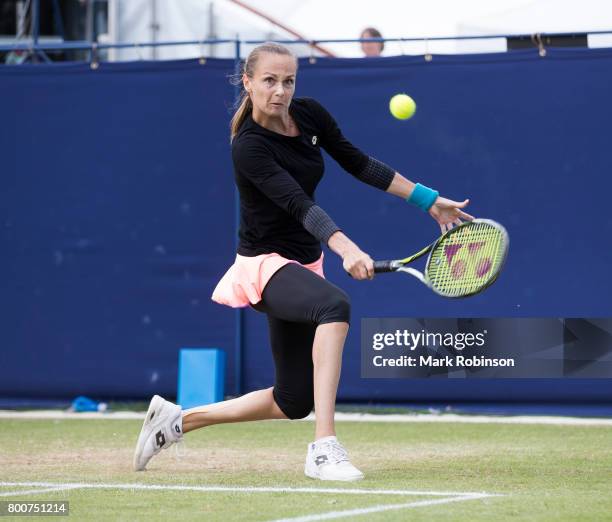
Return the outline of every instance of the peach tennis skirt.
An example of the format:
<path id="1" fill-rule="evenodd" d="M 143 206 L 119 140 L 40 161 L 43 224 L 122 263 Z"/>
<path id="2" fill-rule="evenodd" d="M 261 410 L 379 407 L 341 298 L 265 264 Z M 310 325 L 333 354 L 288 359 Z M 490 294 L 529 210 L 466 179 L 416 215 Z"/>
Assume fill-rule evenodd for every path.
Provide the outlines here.
<path id="1" fill-rule="evenodd" d="M 285 258 L 275 252 L 251 257 L 237 255 L 234 263 L 228 270 L 216 286 L 211 298 L 214 302 L 236 308 L 244 307 L 260 302 L 264 288 L 273 275 L 281 268 L 287 264 L 292 263 L 301 264 L 296 261 Z M 324 254 L 322 253 L 320 258 L 313 263 L 301 265 L 324 278 L 323 265 Z"/>

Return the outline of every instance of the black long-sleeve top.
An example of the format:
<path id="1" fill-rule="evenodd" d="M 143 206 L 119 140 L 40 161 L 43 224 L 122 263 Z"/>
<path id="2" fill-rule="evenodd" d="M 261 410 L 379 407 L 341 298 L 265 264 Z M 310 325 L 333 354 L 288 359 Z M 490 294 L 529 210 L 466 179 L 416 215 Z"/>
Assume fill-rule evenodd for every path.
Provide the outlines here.
<path id="1" fill-rule="evenodd" d="M 304 264 L 313 262 L 321 256 L 321 241 L 327 241 L 332 234 L 339 229 L 315 203 L 314 192 L 324 173 L 324 164 L 321 152 L 321 146 L 347 171 L 363 181 L 386 191 L 394 175 L 393 170 L 363 153 L 345 138 L 333 118 L 322 105 L 312 98 L 294 98 L 288 109 L 300 132 L 296 137 L 285 136 L 260 126 L 248 115 L 233 140 L 232 151 L 235 179 L 240 195 L 240 222 L 238 254 L 252 256 L 274 252 Z"/>

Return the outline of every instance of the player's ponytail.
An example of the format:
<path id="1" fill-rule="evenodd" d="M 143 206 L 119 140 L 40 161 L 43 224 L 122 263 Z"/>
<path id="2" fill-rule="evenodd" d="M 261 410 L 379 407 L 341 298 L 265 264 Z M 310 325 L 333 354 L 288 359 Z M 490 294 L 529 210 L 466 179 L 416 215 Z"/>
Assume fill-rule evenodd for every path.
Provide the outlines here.
<path id="1" fill-rule="evenodd" d="M 252 102 L 249 95 L 243 90 L 237 109 L 232 118 L 231 123 L 231 142 L 235 136 L 246 118 L 248 114 L 252 112 Z"/>
<path id="2" fill-rule="evenodd" d="M 259 56 L 263 53 L 267 53 L 291 56 L 297 61 L 294 54 L 285 46 L 272 42 L 267 42 L 254 48 L 249 54 L 245 61 L 242 71 L 231 78 L 231 82 L 235 85 L 242 85 L 244 75 L 252 79 Z M 232 141 L 247 117 L 252 111 L 253 106 L 249 94 L 242 88 L 241 94 L 239 100 L 236 105 L 236 109 L 230 123 L 231 135 L 230 141 Z"/>

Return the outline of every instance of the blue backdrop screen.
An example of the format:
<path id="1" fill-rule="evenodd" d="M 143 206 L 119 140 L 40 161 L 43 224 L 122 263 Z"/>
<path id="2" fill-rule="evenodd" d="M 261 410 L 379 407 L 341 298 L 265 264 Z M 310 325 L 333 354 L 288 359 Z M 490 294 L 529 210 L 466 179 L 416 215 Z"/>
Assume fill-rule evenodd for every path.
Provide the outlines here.
<path id="1" fill-rule="evenodd" d="M 96 71 L 82 63 L 0 67 L 2 107 L 1 275 L 0 394 L 5 396 L 58 397 L 80 394 L 140 398 L 156 393 L 175 395 L 179 347 L 220 347 L 228 352 L 227 394 L 272 385 L 273 371 L 264 317 L 248 309 L 243 315 L 209 301 L 213 287 L 233 260 L 235 249 L 235 201 L 228 130 L 234 91 L 227 78 L 234 61 L 210 59 L 202 66 L 197 60 L 103 64 Z M 542 59 L 535 50 L 487 55 L 416 57 L 369 59 L 324 59 L 301 62 L 296 95 L 316 97 L 334 115 L 345 135 L 357 146 L 415 181 L 421 181 L 453 199 L 470 198 L 469 213 L 505 223 L 512 243 L 505 271 L 495 285 L 481 295 L 465 300 L 443 300 L 415 281 L 388 275 L 365 283 L 348 279 L 334 253 L 326 251 L 326 276 L 351 295 L 353 325 L 346 348 L 339 398 L 346 400 L 510 399 L 515 400 L 606 400 L 612 392 L 611 380 L 502 381 L 366 380 L 360 378 L 359 319 L 367 317 L 612 317 L 611 240 L 612 218 L 607 210 L 612 185 L 610 145 L 612 50 L 552 50 Z M 358 182 L 326 156 L 326 174 L 317 194 L 318 202 L 357 244 L 376 259 L 407 255 L 432 240 L 440 231 L 434 220 L 404 202 Z M 417 101 L 417 114 L 409 121 L 397 121 L 388 113 L 388 99 L 397 92 L 407 92 Z M 242 370 L 242 383 L 236 381 L 238 363 Z"/>

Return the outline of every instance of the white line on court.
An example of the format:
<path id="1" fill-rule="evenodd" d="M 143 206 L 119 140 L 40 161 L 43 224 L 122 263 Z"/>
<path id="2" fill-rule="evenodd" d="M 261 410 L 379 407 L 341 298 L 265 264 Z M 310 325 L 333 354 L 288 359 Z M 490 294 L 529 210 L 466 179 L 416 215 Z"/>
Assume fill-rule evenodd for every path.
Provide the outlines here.
<path id="1" fill-rule="evenodd" d="M 16 496 L 29 494 L 80 489 L 162 490 L 174 491 L 227 492 L 258 493 L 278 492 L 287 493 L 347 494 L 352 495 L 384 495 L 407 496 L 441 496 L 446 498 L 433 499 L 397 504 L 387 504 L 355 509 L 300 516 L 295 518 L 281 519 L 273 522 L 306 522 L 322 520 L 328 520 L 392 510 L 404 509 L 443 504 L 447 503 L 503 496 L 503 495 L 480 492 L 451 492 L 429 491 L 332 488 L 257 487 L 201 486 L 134 484 L 67 483 L 33 482 L 0 482 L 0 487 L 36 487 L 41 488 L 18 492 L 12 491 L 0 496 Z"/>
<path id="2" fill-rule="evenodd" d="M 549 416 L 531 416 L 527 415 L 517 416 L 469 415 L 447 414 L 380 414 L 336 413 L 335 420 L 340 421 L 374 422 L 443 423 L 472 423 L 495 424 L 523 424 L 556 425 L 597 426 L 612 426 L 612 418 L 592 418 Z M 316 416 L 312 414 L 304 420 L 314 420 Z"/>
<path id="3" fill-rule="evenodd" d="M 151 484 L 127 483 L 112 484 L 96 483 L 68 483 L 30 482 L 0 482 L 0 487 L 16 487 L 14 486 L 77 489 L 86 489 L 161 490 L 215 492 L 274 493 L 319 493 L 323 494 L 382 495 L 417 496 L 445 496 L 478 497 L 483 496 L 490 497 L 502 495 L 481 492 L 451 492 L 431 491 L 397 490 L 341 488 L 315 488 L 293 487 L 250 487 L 214 486 L 159 485 Z"/>
<path id="4" fill-rule="evenodd" d="M 61 486 L 59 487 L 39 488 L 35 489 L 5 492 L 0 493 L 0 497 L 16 496 L 20 496 L 43 493 L 59 491 L 63 491 L 71 489 L 76 489 L 71 487 L 65 487 Z"/>
<path id="5" fill-rule="evenodd" d="M 400 504 L 394 504 L 380 505 L 364 508 L 341 511 L 336 511 L 312 515 L 301 516 L 294 518 L 277 519 L 271 522 L 309 522 L 322 520 L 326 520 L 363 515 L 385 511 L 420 507 L 443 504 L 447 503 L 486 498 L 493 495 L 483 494 L 481 495 L 473 495 L 431 500 L 426 500 Z"/>
<path id="6" fill-rule="evenodd" d="M 547 416 L 531 416 L 527 415 L 515 416 L 464 415 L 450 414 L 376 414 L 344 413 L 338 412 L 335 416 L 335 420 L 341 422 L 347 421 L 354 422 L 397 422 L 420 423 L 468 423 L 491 424 L 524 424 L 547 425 L 596 426 L 612 426 L 612 418 L 594 418 Z M 47 419 L 51 420 L 84 419 L 139 420 L 144 419 L 145 412 L 85 412 L 79 413 L 54 410 L 16 411 L 6 410 L 0 410 L 0 419 Z M 313 421 L 315 417 L 311 414 L 302 421 Z M 285 422 L 283 421 L 270 421 L 274 422 Z"/>

